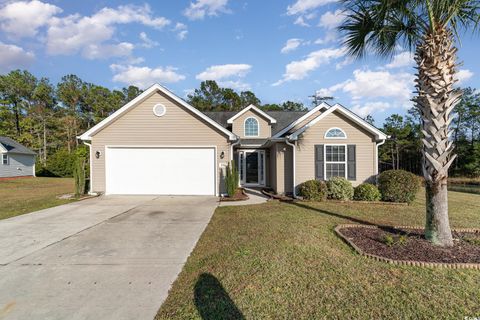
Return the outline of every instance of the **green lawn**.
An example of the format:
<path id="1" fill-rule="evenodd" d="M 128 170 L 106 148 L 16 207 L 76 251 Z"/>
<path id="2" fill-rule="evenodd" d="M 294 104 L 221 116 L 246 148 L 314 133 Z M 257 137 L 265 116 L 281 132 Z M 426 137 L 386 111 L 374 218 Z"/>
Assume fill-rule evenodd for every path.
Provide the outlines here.
<path id="1" fill-rule="evenodd" d="M 410 206 L 376 205 L 353 203 L 304 203 L 291 204 L 274 202 L 261 205 L 218 208 L 180 275 L 174 284 L 166 301 L 158 312 L 157 319 L 232 319 L 237 318 L 258 319 L 310 319 L 327 318 L 350 319 L 425 319 L 429 318 L 460 319 L 467 317 L 480 317 L 480 270 L 466 270 L 430 269 L 416 267 L 396 266 L 374 261 L 358 255 L 334 234 L 333 229 L 337 224 L 365 221 L 384 224 L 401 225 L 424 225 L 424 197 L 420 194 L 418 200 Z M 450 192 L 451 224 L 456 227 L 480 227 L 480 195 Z"/>
<path id="2" fill-rule="evenodd" d="M 71 200 L 62 200 L 56 199 L 57 195 L 72 193 L 74 189 L 74 183 L 72 178 L 50 178 L 38 177 L 36 178 L 26 178 L 10 180 L 0 180 L 0 219 L 3 219 L 43 209 L 71 202 Z"/>

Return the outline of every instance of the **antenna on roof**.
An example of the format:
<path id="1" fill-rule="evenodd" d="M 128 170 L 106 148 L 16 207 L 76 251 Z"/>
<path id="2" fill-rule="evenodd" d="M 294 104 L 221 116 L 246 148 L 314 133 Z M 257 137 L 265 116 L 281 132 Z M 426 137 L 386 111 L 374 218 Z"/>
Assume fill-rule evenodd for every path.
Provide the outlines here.
<path id="1" fill-rule="evenodd" d="M 332 96 L 326 96 L 320 95 L 318 91 L 316 91 L 314 95 L 309 96 L 307 97 L 312 98 L 312 102 L 314 107 L 319 105 L 319 104 L 323 102 L 328 101 L 334 100 L 334 97 Z"/>

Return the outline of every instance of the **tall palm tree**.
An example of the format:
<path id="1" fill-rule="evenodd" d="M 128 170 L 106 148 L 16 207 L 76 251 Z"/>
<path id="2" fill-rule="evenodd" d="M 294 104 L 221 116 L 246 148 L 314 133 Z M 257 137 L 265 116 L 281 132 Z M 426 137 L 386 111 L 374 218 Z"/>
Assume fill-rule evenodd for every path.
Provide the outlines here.
<path id="1" fill-rule="evenodd" d="M 422 119 L 423 145 L 422 151 L 423 159 L 423 171 L 426 187 L 426 220 L 425 237 L 435 244 L 443 246 L 453 246 L 453 241 L 448 216 L 447 181 L 449 168 L 454 160 L 453 145 L 449 138 L 451 133 L 449 129 L 452 111 L 461 98 L 459 90 L 454 89 L 456 68 L 456 50 L 455 41 L 459 41 L 459 33 L 477 29 L 480 18 L 480 0 L 343 0 L 345 7 L 345 19 L 339 28 L 344 35 L 344 44 L 349 54 L 355 57 L 362 57 L 369 51 L 385 57 L 391 57 L 400 46 L 414 52 L 418 71 L 416 75 L 416 89 L 414 101 L 421 114 Z"/>

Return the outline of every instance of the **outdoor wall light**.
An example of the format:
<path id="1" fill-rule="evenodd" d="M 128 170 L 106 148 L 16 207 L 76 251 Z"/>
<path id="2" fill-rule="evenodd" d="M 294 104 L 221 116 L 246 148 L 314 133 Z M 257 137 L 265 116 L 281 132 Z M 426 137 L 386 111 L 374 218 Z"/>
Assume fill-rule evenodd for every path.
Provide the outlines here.
<path id="1" fill-rule="evenodd" d="M 100 151 L 96 151 L 95 154 L 95 158 L 98 159 L 100 158 L 101 154 L 101 152 Z"/>
<path id="2" fill-rule="evenodd" d="M 223 159 L 224 159 L 225 155 L 225 153 L 223 150 L 220 155 L 220 158 Z"/>

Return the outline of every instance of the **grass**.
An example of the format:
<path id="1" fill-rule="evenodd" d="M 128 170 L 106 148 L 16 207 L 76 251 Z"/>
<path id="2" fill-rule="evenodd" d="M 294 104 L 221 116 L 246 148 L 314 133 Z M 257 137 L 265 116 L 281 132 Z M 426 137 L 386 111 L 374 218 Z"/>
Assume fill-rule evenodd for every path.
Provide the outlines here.
<path id="1" fill-rule="evenodd" d="M 295 204 L 273 202 L 260 205 L 218 208 L 158 313 L 156 319 L 316 319 L 320 318 L 357 319 L 387 318 L 392 319 L 417 318 L 449 318 L 480 317 L 480 270 L 456 270 L 395 266 L 361 257 L 335 235 L 333 229 L 337 224 L 367 221 L 375 223 L 398 225 L 424 225 L 424 197 L 420 193 L 418 199 L 410 206 L 350 203 L 316 203 L 302 202 Z M 456 227 L 480 227 L 480 195 L 450 192 L 450 212 L 452 225 Z"/>
<path id="2" fill-rule="evenodd" d="M 50 178 L 38 177 L 36 178 L 26 178 L 10 180 L 0 180 L 0 197 L 1 201 L 0 208 L 0 219 L 4 219 L 23 214 L 51 207 L 71 202 L 71 200 L 64 200 L 56 199 L 57 195 L 72 193 L 74 188 L 74 183 L 72 178 Z"/>
<path id="3" fill-rule="evenodd" d="M 468 193 L 476 194 L 480 194 L 480 185 L 449 185 L 448 188 L 449 190 L 454 191 Z"/>

